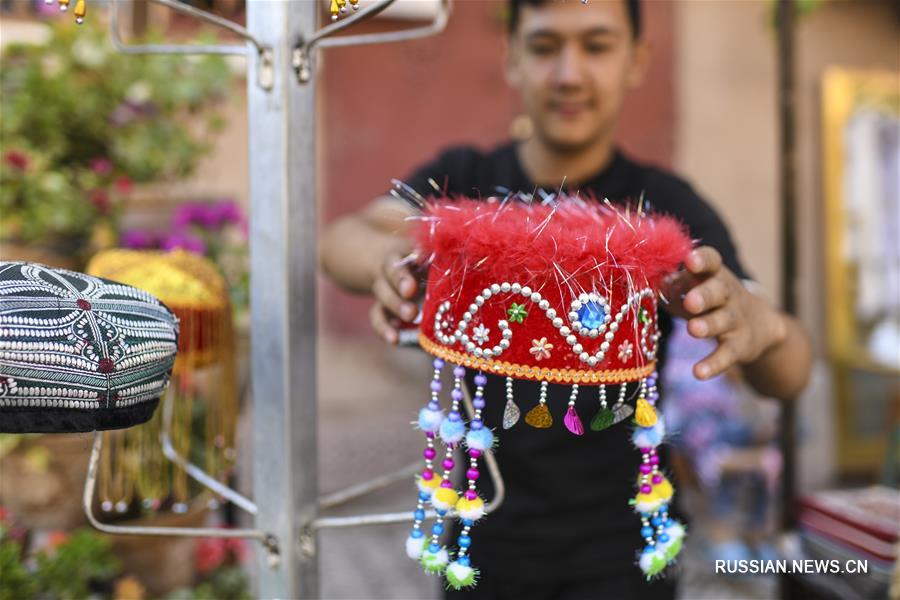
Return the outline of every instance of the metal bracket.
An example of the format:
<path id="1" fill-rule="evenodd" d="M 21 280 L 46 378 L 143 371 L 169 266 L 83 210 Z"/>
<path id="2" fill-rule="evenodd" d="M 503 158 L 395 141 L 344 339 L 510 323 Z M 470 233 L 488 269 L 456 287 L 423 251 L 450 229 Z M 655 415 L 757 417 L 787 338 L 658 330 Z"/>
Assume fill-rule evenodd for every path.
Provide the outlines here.
<path id="1" fill-rule="evenodd" d="M 280 564 L 280 553 L 276 536 L 263 531 L 254 529 L 228 529 L 218 528 L 131 526 L 121 526 L 104 523 L 98 520 L 93 513 L 93 502 L 98 470 L 98 466 L 102 449 L 103 431 L 95 432 L 88 468 L 83 496 L 83 505 L 85 513 L 92 526 L 101 531 L 112 534 L 152 536 L 191 537 L 239 538 L 259 540 L 267 552 L 269 565 L 274 568 Z"/>
<path id="2" fill-rule="evenodd" d="M 414 474 L 421 467 L 418 462 L 397 471 L 345 489 L 321 498 L 319 502 L 320 508 L 333 507 L 381 488 Z M 399 523 L 414 521 L 409 510 L 400 512 L 337 517 L 319 517 L 308 524 L 307 529 L 311 531 L 327 528 Z M 488 451 L 483 454 L 495 491 L 494 498 L 485 505 L 485 514 L 490 514 L 501 506 L 505 496 L 505 484 L 492 451 Z M 463 386 L 463 401 L 466 411 L 470 418 L 475 414 L 468 388 Z M 426 513 L 426 518 L 435 518 L 436 512 L 430 508 Z M 452 509 L 445 517 L 450 519 L 457 513 Z"/>
<path id="3" fill-rule="evenodd" d="M 268 91 L 273 88 L 274 70 L 273 49 L 260 43 L 247 29 L 221 17 L 175 0 L 147 0 L 228 30 L 255 47 L 259 64 L 257 82 L 261 88 Z M 127 44 L 120 38 L 118 10 L 119 0 L 110 0 L 110 20 L 109 25 L 111 41 L 117 50 L 126 54 L 197 54 L 250 56 L 247 45 L 202 45 L 180 44 L 147 44 L 135 45 Z"/>
<path id="4" fill-rule="evenodd" d="M 380 0 L 344 20 L 336 22 L 317 31 L 307 40 L 301 39 L 294 48 L 292 55 L 292 64 L 296 72 L 298 82 L 302 84 L 310 81 L 312 74 L 311 62 L 312 51 L 317 47 L 342 47 L 413 40 L 436 35 L 446 28 L 451 9 L 451 0 L 441 0 L 437 14 L 430 25 L 390 32 L 330 37 L 335 33 L 346 28 L 354 23 L 373 17 L 389 7 L 396 0 Z"/>

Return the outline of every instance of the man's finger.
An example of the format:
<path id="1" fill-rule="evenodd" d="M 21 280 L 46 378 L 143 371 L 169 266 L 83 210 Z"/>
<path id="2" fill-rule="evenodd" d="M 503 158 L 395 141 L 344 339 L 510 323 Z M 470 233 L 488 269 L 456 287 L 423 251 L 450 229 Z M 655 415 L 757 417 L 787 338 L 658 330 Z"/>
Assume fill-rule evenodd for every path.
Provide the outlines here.
<path id="1" fill-rule="evenodd" d="M 415 297 L 417 286 L 416 281 L 408 265 L 403 262 L 403 257 L 398 253 L 391 253 L 385 260 L 383 267 L 383 271 L 385 276 L 400 296 L 406 299 L 411 299 Z"/>
<path id="2" fill-rule="evenodd" d="M 688 321 L 687 326 L 688 331 L 693 337 L 700 338 L 705 338 L 716 337 L 734 329 L 736 322 L 733 310 L 726 306 L 705 315 L 693 318 Z"/>
<path id="3" fill-rule="evenodd" d="M 379 302 L 374 302 L 370 310 L 370 322 L 375 332 L 386 341 L 391 344 L 397 344 L 399 337 L 398 332 L 389 322 L 383 306 Z"/>
<path id="4" fill-rule="evenodd" d="M 373 286 L 373 294 L 375 298 L 387 311 L 405 321 L 410 322 L 414 320 L 417 314 L 417 307 L 412 303 L 404 301 L 386 279 L 382 278 L 377 278 Z"/>
<path id="5" fill-rule="evenodd" d="M 693 370 L 694 376 L 701 380 L 709 379 L 724 372 L 736 363 L 737 355 L 733 346 L 733 342 L 726 341 L 719 344 L 715 351 L 694 366 Z"/>
<path id="6" fill-rule="evenodd" d="M 712 277 L 701 283 L 692 289 L 685 295 L 683 303 L 686 310 L 695 315 L 715 309 L 726 304 L 730 296 L 730 289 L 725 279 L 720 276 Z"/>
<path id="7" fill-rule="evenodd" d="M 703 246 L 695 249 L 690 253 L 685 263 L 687 270 L 696 275 L 708 275 L 716 272 L 722 267 L 722 258 L 718 251 L 709 246 Z"/>

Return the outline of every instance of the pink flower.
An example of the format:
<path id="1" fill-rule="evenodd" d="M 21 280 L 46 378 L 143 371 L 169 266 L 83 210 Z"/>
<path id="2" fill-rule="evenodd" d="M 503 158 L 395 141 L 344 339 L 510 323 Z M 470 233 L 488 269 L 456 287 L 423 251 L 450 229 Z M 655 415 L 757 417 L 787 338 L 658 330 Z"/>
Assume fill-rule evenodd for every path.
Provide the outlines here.
<path id="1" fill-rule="evenodd" d="M 102 157 L 97 157 L 90 160 L 90 168 L 97 174 L 101 176 L 108 176 L 112 171 L 112 164 L 109 159 Z"/>
<path id="2" fill-rule="evenodd" d="M 30 161 L 28 155 L 20 151 L 12 150 L 5 153 L 4 158 L 4 162 L 14 168 L 20 171 L 24 171 L 28 168 Z"/>
<path id="3" fill-rule="evenodd" d="M 220 538 L 204 538 L 197 541 L 195 549 L 195 567 L 198 573 L 203 574 L 208 574 L 223 564 L 226 558 L 226 543 L 224 539 Z"/>
<path id="4" fill-rule="evenodd" d="M 535 359 L 539 361 L 543 359 L 549 359 L 551 355 L 549 351 L 553 349 L 553 344 L 548 342 L 546 337 L 543 337 L 539 340 L 535 338 L 532 342 L 533 345 L 529 352 L 534 355 Z"/>
<path id="5" fill-rule="evenodd" d="M 620 344 L 618 351 L 618 357 L 621 362 L 626 362 L 630 360 L 633 354 L 633 344 L 629 341 L 626 340 Z"/>
<path id="6" fill-rule="evenodd" d="M 121 176 L 116 178 L 114 182 L 114 186 L 117 193 L 121 195 L 127 195 L 131 193 L 133 188 L 133 182 L 129 177 L 125 176 Z"/>

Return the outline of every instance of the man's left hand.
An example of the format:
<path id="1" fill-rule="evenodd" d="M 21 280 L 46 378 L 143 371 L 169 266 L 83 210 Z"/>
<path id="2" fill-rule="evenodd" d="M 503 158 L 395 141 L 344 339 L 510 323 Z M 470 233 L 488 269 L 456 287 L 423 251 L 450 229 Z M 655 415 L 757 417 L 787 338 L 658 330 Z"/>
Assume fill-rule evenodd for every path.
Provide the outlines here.
<path id="1" fill-rule="evenodd" d="M 781 342 L 786 336 L 785 317 L 765 300 L 751 293 L 731 271 L 723 265 L 721 255 L 713 247 L 703 246 L 693 250 L 685 261 L 686 269 L 669 278 L 663 285 L 663 297 L 669 302 L 664 306 L 672 315 L 686 319 L 688 332 L 695 338 L 714 338 L 718 341 L 717 349 L 694 366 L 693 373 L 700 380 L 708 379 L 722 373 L 734 365 L 751 363 L 773 346 Z"/>

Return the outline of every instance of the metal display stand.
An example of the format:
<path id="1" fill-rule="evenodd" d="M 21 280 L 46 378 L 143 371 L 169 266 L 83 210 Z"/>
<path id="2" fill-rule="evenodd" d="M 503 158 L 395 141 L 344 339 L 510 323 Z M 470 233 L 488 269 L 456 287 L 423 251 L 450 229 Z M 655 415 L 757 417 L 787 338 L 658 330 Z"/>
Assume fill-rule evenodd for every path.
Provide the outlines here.
<path id="1" fill-rule="evenodd" d="M 317 478 L 317 340 L 316 283 L 317 279 L 315 121 L 315 49 L 410 40 L 437 34 L 447 26 L 451 0 L 442 0 L 434 21 L 427 26 L 391 32 L 331 37 L 337 33 L 388 8 L 395 0 L 381 0 L 340 21 L 316 30 L 319 0 L 247 0 L 247 28 L 175 0 L 147 0 L 226 29 L 247 41 L 244 45 L 128 45 L 119 34 L 119 0 L 111 0 L 111 41 L 122 52 L 132 54 L 213 54 L 246 56 L 249 139 L 251 318 L 251 387 L 253 402 L 253 501 L 231 490 L 176 453 L 169 440 L 172 406 L 165 401 L 161 439 L 165 456 L 186 471 L 188 475 L 254 516 L 254 529 L 231 529 L 115 526 L 99 522 L 91 511 L 102 444 L 102 433 L 95 436 L 83 498 L 90 523 L 102 531 L 115 534 L 223 537 L 241 537 L 259 540 L 257 598 L 319 598 L 317 533 L 320 529 L 413 521 L 412 511 L 339 517 L 319 517 L 319 510 L 332 507 L 413 475 L 419 464 L 319 498 Z M 489 452 L 484 456 L 497 493 L 485 510 L 496 509 L 503 500 L 504 486 L 494 456 Z M 467 393 L 464 404 L 470 415 L 474 412 Z"/>

